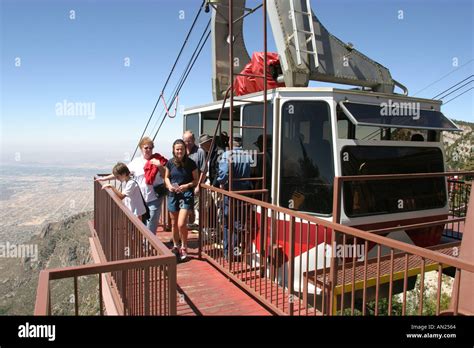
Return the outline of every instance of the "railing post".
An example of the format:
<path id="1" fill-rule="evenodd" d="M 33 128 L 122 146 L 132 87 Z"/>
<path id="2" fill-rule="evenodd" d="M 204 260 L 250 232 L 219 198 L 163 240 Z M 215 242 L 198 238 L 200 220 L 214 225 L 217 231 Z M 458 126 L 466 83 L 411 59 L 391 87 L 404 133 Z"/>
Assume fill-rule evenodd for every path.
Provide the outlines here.
<path id="1" fill-rule="evenodd" d="M 330 281 L 329 288 L 329 305 L 330 315 L 333 315 L 334 309 L 333 307 L 335 298 L 335 289 L 337 285 L 338 269 L 338 265 L 339 261 L 336 253 L 339 242 L 340 237 L 338 231 L 334 230 L 333 229 L 331 239 L 331 255 L 330 268 L 329 283 Z M 343 296 L 343 293 L 340 295 Z"/>
<path id="2" fill-rule="evenodd" d="M 331 259 L 330 263 L 329 288 L 329 314 L 333 316 L 334 295 L 337 282 L 337 276 L 338 260 L 335 253 L 337 248 L 338 239 L 338 234 L 336 230 L 332 230 L 331 239 Z M 339 225 L 341 216 L 342 186 L 343 180 L 339 177 L 334 177 L 333 202 L 333 222 Z"/>
<path id="3" fill-rule="evenodd" d="M 46 270 L 41 270 L 39 276 L 37 290 L 35 307 L 34 314 L 37 315 L 50 315 L 51 313 L 50 293 L 49 284 L 49 272 Z"/>
<path id="4" fill-rule="evenodd" d="M 145 315 L 150 315 L 150 267 L 148 266 L 144 268 L 144 308 L 145 306 L 144 311 Z"/>
<path id="5" fill-rule="evenodd" d="M 99 284 L 99 312 L 100 316 L 102 316 L 104 315 L 103 306 L 103 297 L 102 290 L 103 292 L 102 281 L 102 273 L 100 273 L 98 274 Z"/>
<path id="6" fill-rule="evenodd" d="M 267 208 L 261 206 L 260 223 L 260 277 L 262 277 L 265 275 L 267 262 L 266 260 L 267 254 L 267 243 L 266 239 L 267 233 L 267 214 L 268 216 Z M 266 267 L 262 267 L 262 263 L 264 266 Z"/>
<path id="7" fill-rule="evenodd" d="M 227 226 L 228 224 L 227 235 L 227 247 L 229 272 L 232 272 L 233 254 L 234 242 L 233 244 L 234 232 L 234 217 L 233 210 L 234 204 L 233 200 L 234 199 L 227 195 L 228 199 L 228 221 Z"/>
<path id="8" fill-rule="evenodd" d="M 289 277 L 288 281 L 289 297 L 289 312 L 290 316 L 294 315 L 294 264 L 295 250 L 294 246 L 295 242 L 295 217 L 291 216 L 290 220 L 290 224 L 289 247 L 290 247 L 289 254 Z"/>
<path id="9" fill-rule="evenodd" d="M 78 286 L 78 280 L 76 275 L 74 278 L 74 297 L 75 303 L 74 301 L 75 309 L 75 315 L 78 316 L 79 314 L 79 309 Z"/>
<path id="10" fill-rule="evenodd" d="M 456 267 L 455 276 L 455 281 L 454 285 L 453 294 L 452 305 L 453 315 L 458 315 L 459 305 L 460 286 L 461 282 L 461 269 L 457 268 Z"/>
<path id="11" fill-rule="evenodd" d="M 171 262 L 168 266 L 168 275 L 167 273 L 168 281 L 169 304 L 169 305 L 168 312 L 169 310 L 169 315 L 176 316 L 177 314 L 177 272 L 176 259 L 175 259 L 171 261 Z"/>

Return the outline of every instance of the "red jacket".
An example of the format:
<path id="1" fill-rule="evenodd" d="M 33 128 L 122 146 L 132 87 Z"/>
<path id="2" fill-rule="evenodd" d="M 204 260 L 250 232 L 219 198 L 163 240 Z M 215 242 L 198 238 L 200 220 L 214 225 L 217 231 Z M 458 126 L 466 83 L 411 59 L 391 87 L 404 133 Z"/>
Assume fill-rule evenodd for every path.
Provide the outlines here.
<path id="1" fill-rule="evenodd" d="M 234 81 L 233 87 L 236 95 L 238 96 L 265 90 L 264 89 L 264 84 L 262 78 L 251 76 L 237 76 Z M 250 61 L 242 71 L 243 74 L 254 75 L 258 75 L 262 76 L 264 73 L 264 56 L 263 52 L 254 52 Z M 267 89 L 273 89 L 279 87 L 284 87 L 285 83 L 279 83 L 272 78 L 270 68 L 272 66 L 278 69 L 280 65 L 278 53 L 267 52 Z"/>
<path id="2" fill-rule="evenodd" d="M 146 182 L 148 185 L 152 185 L 158 172 L 158 167 L 155 165 L 151 164 L 149 160 L 145 163 L 144 169 Z M 167 164 L 168 160 L 164 157 L 158 153 L 152 154 L 152 158 L 157 159 L 159 160 L 162 166 L 164 166 Z"/>

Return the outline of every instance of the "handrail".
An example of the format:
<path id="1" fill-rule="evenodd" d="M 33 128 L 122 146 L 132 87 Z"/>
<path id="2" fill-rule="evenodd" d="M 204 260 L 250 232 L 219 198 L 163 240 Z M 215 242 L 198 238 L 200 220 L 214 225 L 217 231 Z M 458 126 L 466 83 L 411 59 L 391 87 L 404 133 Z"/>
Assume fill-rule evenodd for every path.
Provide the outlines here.
<path id="1" fill-rule="evenodd" d="M 428 259 L 453 266 L 470 272 L 474 272 L 474 263 L 467 262 L 454 257 L 438 253 L 434 251 L 381 236 L 362 230 L 321 219 L 317 217 L 294 211 L 286 208 L 280 207 L 241 195 L 204 184 L 200 187 L 234 198 L 281 213 L 329 228 L 335 231 L 349 234 L 355 237 L 360 238 L 395 249 L 409 253 L 418 255 Z"/>
<path id="2" fill-rule="evenodd" d="M 112 199 L 127 217 L 133 223 L 140 233 L 146 237 L 146 238 L 157 251 L 162 255 L 170 256 L 174 256 L 174 254 L 151 232 L 142 222 L 138 217 L 131 212 L 115 194 L 110 188 L 105 188 L 105 190 Z M 96 184 L 101 185 L 100 182 L 94 181 Z M 99 178 L 99 176 L 94 176 L 94 179 Z"/>
<path id="3" fill-rule="evenodd" d="M 78 266 L 74 266 L 62 268 L 48 269 L 43 271 L 49 273 L 49 280 L 55 280 L 78 276 L 86 276 L 101 273 L 105 273 L 136 268 L 165 265 L 167 260 L 168 262 L 176 257 L 174 256 L 154 256 L 108 262 L 97 264 Z"/>
<path id="4" fill-rule="evenodd" d="M 37 291 L 36 301 L 34 313 L 36 315 L 50 315 L 50 288 L 49 281 L 54 280 L 63 279 L 72 277 L 76 278 L 82 276 L 93 275 L 126 270 L 140 268 L 144 268 L 163 265 L 167 264 L 174 256 L 154 256 L 142 258 L 107 262 L 99 264 L 86 265 L 42 270 L 39 277 Z"/>
<path id="5" fill-rule="evenodd" d="M 95 242 L 99 247 L 99 253 L 104 261 L 130 260 L 130 259 L 161 255 L 167 256 L 167 264 L 165 268 L 165 278 L 157 281 L 166 283 L 163 292 L 167 302 L 171 306 L 169 312 L 172 313 L 176 312 L 176 258 L 166 246 L 128 209 L 111 189 L 105 188 L 103 193 L 101 183 L 95 180 L 94 187 L 94 226 L 95 230 L 94 237 Z M 130 311 L 123 313 L 140 314 L 140 309 L 132 304 L 130 308 L 126 303 L 122 304 L 122 299 L 130 291 L 134 291 L 132 282 L 126 279 L 121 272 L 114 272 L 108 275 L 113 285 L 112 296 L 115 304 L 121 308 L 125 304 Z M 145 274 L 145 287 L 152 280 Z M 159 312 L 155 310 L 155 314 L 162 314 L 161 306 Z"/>
<path id="6" fill-rule="evenodd" d="M 379 300 L 385 297 L 388 301 L 388 315 L 400 312 L 400 307 L 393 307 L 393 294 L 404 295 L 395 302 L 401 305 L 401 315 L 407 315 L 407 304 L 416 293 L 407 294 L 416 287 L 424 295 L 425 285 L 424 278 L 426 272 L 437 271 L 436 314 L 443 310 L 441 298 L 443 291 L 443 273 L 455 271 L 457 278 L 474 273 L 474 262 L 457 257 L 461 245 L 459 241 L 438 245 L 432 248 L 424 248 L 335 222 L 324 220 L 320 217 L 278 206 L 243 195 L 238 192 L 231 192 L 201 183 L 201 207 L 208 207 L 201 218 L 200 249 L 204 257 L 276 314 L 285 315 L 326 315 L 347 314 L 344 309 L 350 310 L 353 316 L 355 308 L 364 316 L 370 309 L 367 304 L 375 305 L 375 315 L 379 314 Z M 234 210 L 231 219 L 239 227 L 235 229 L 231 226 L 226 230 L 221 221 L 225 203 Z M 222 240 L 227 232 L 228 243 L 237 243 L 237 249 L 223 249 Z M 407 225 L 413 228 L 449 221 L 443 220 Z M 432 311 L 420 301 L 418 305 L 417 315 Z M 459 295 L 460 287 L 454 287 L 452 295 L 454 299 Z M 342 187 L 342 179 L 336 176 L 335 187 Z M 437 173 L 436 176 L 448 176 L 454 173 Z M 455 302 L 453 307 L 455 316 L 459 307 Z M 364 301 L 356 305 L 355 298 Z"/>
<path id="7" fill-rule="evenodd" d="M 49 274 L 47 270 L 41 270 L 39 276 L 36 297 L 35 307 L 34 314 L 37 315 L 48 315 L 50 312 L 50 295 L 49 278 Z"/>
<path id="8" fill-rule="evenodd" d="M 397 231 L 401 229 L 408 230 L 416 229 L 424 227 L 429 227 L 447 224 L 452 223 L 463 222 L 466 220 L 464 216 L 463 218 L 457 218 L 451 219 L 439 220 L 423 223 L 405 225 L 401 225 L 393 227 L 377 229 L 376 230 L 372 230 L 366 231 L 373 234 L 383 234 L 392 232 Z"/>
<path id="9" fill-rule="evenodd" d="M 474 171 L 466 171 L 462 172 L 450 172 L 428 173 L 424 173 L 402 174 L 393 174 L 371 175 L 359 175 L 345 176 L 335 177 L 343 181 L 367 181 L 382 180 L 403 179 L 422 178 L 443 177 L 455 175 L 470 175 L 474 176 Z"/>
<path id="10" fill-rule="evenodd" d="M 134 314 L 176 315 L 176 257 L 122 202 L 110 188 L 106 188 L 101 192 L 103 188 L 99 181 L 94 180 L 94 217 L 93 240 L 97 247 L 101 263 L 96 264 L 45 270 L 40 273 L 37 291 L 37 299 L 35 313 L 41 315 L 51 314 L 50 288 L 49 281 L 66 278 L 74 278 L 75 314 L 79 315 L 77 297 L 77 277 L 100 273 L 99 280 L 100 312 L 102 314 L 102 279 L 104 275 L 111 292 L 112 299 L 119 314 Z M 143 277 L 144 283 L 144 294 L 135 288 L 134 282 Z M 156 289 L 159 283 L 159 303 L 156 297 L 150 298 L 149 292 L 152 288 Z M 143 303 L 149 303 L 144 307 L 139 307 L 135 300 L 144 295 Z M 100 176 L 96 175 L 95 180 Z"/>

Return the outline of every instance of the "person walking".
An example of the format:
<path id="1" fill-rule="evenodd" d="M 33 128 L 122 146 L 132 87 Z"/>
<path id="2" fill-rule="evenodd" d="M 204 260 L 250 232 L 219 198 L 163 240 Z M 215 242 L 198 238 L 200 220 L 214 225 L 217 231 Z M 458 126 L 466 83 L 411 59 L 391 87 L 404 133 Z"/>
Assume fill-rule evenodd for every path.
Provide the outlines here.
<path id="1" fill-rule="evenodd" d="M 186 151 L 186 146 L 183 140 L 177 139 L 173 144 L 172 148 L 173 158 L 169 160 L 165 168 L 164 180 L 168 191 L 168 211 L 170 212 L 173 237 L 173 245 L 172 252 L 179 255 L 181 261 L 187 259 L 187 249 L 188 233 L 187 222 L 188 216 L 194 205 L 194 189 L 198 183 L 198 170 L 194 161 L 189 158 Z M 181 239 L 181 246 L 178 245 Z"/>

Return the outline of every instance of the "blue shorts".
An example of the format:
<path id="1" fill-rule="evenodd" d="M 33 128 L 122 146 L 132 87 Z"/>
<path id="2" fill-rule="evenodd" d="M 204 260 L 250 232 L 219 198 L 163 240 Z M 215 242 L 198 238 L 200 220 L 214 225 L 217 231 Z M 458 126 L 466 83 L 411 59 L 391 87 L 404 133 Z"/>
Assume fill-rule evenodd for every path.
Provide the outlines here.
<path id="1" fill-rule="evenodd" d="M 192 210 L 194 207 L 194 192 L 191 190 L 189 190 L 183 193 L 169 193 L 168 198 L 168 211 L 171 212 L 177 212 L 181 209 Z"/>

